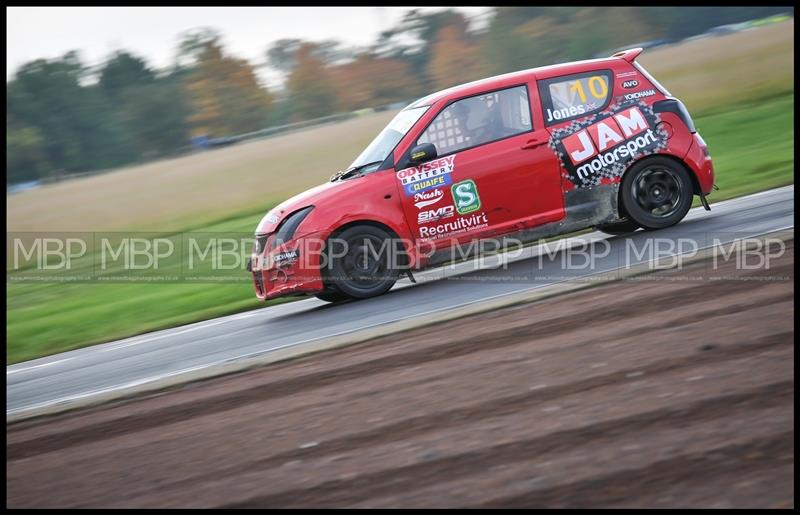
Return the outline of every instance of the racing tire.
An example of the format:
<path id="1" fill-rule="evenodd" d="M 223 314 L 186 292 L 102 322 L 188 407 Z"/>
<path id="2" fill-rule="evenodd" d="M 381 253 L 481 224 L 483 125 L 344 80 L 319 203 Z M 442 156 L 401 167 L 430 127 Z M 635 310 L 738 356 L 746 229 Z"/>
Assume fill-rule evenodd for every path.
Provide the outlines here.
<path id="1" fill-rule="evenodd" d="M 694 193 L 691 178 L 683 166 L 671 159 L 664 157 L 652 157 L 634 164 L 623 177 L 621 196 L 622 205 L 630 220 L 642 228 L 648 230 L 662 229 L 676 224 L 684 218 L 691 207 Z"/>
<path id="2" fill-rule="evenodd" d="M 339 302 L 352 299 L 350 296 L 338 291 L 327 291 L 315 295 L 315 297 L 323 301 L 333 303 Z"/>
<path id="3" fill-rule="evenodd" d="M 615 235 L 621 235 L 630 233 L 635 231 L 641 227 L 631 220 L 625 220 L 625 221 L 608 224 L 601 225 L 597 226 L 597 229 L 608 234 Z"/>
<path id="4" fill-rule="evenodd" d="M 386 244 L 394 241 L 391 234 L 380 228 L 369 225 L 356 225 L 346 229 L 329 240 L 326 250 L 329 257 L 327 278 L 334 288 L 348 297 L 360 299 L 372 297 L 383 294 L 393 286 L 398 278 L 396 245 Z"/>

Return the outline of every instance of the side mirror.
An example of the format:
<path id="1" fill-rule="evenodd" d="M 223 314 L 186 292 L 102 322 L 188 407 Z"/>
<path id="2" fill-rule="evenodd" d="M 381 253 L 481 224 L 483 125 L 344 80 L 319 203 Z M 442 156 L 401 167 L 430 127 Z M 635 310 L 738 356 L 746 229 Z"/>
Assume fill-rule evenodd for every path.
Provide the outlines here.
<path id="1" fill-rule="evenodd" d="M 433 159 L 437 157 L 437 151 L 435 145 L 431 143 L 422 143 L 412 149 L 409 155 L 411 163 L 421 163 Z"/>

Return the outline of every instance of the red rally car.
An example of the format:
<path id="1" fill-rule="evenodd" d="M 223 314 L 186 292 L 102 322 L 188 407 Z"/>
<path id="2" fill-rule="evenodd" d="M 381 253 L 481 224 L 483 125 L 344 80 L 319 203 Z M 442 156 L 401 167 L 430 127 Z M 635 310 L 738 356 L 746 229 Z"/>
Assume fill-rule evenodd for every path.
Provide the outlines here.
<path id="1" fill-rule="evenodd" d="M 328 301 L 376 296 L 389 290 L 401 274 L 436 265 L 479 253 L 482 247 L 471 244 L 487 241 L 526 242 L 591 227 L 613 234 L 668 227 L 684 219 L 696 194 L 708 210 L 706 198 L 715 183 L 710 154 L 683 103 L 670 95 L 635 59 L 643 49 L 635 48 L 604 58 L 530 69 L 460 85 L 417 100 L 398 113 L 346 171 L 334 175 L 330 181 L 287 200 L 267 213 L 256 228 L 256 244 L 248 263 L 258 299 L 309 293 Z"/>

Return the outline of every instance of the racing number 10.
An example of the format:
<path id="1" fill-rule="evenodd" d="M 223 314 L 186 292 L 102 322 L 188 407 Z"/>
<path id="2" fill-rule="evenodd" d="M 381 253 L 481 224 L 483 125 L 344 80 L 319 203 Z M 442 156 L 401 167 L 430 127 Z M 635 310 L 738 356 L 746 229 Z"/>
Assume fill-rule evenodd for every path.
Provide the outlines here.
<path id="1" fill-rule="evenodd" d="M 593 97 L 599 100 L 603 100 L 607 93 L 607 86 L 600 76 L 593 76 L 588 79 L 588 89 Z M 582 103 L 587 103 L 587 98 L 581 81 L 579 78 L 569 90 L 574 91 L 580 95 Z M 599 89 L 597 88 L 599 83 Z"/>

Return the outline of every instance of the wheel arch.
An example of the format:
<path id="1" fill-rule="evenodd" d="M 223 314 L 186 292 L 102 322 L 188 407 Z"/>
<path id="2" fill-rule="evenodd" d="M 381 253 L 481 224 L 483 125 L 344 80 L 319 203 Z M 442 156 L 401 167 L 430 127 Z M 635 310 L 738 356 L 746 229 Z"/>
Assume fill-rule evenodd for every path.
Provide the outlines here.
<path id="1" fill-rule="evenodd" d="M 327 240 L 336 236 L 346 230 L 352 227 L 362 225 L 366 225 L 378 228 L 385 231 L 390 234 L 392 238 L 402 241 L 402 239 L 394 229 L 389 225 L 377 220 L 376 219 L 362 219 L 350 220 L 334 228 L 330 233 L 326 239 Z M 404 260 L 401 264 L 406 267 L 409 263 L 409 250 L 403 241 L 402 255 Z"/>

